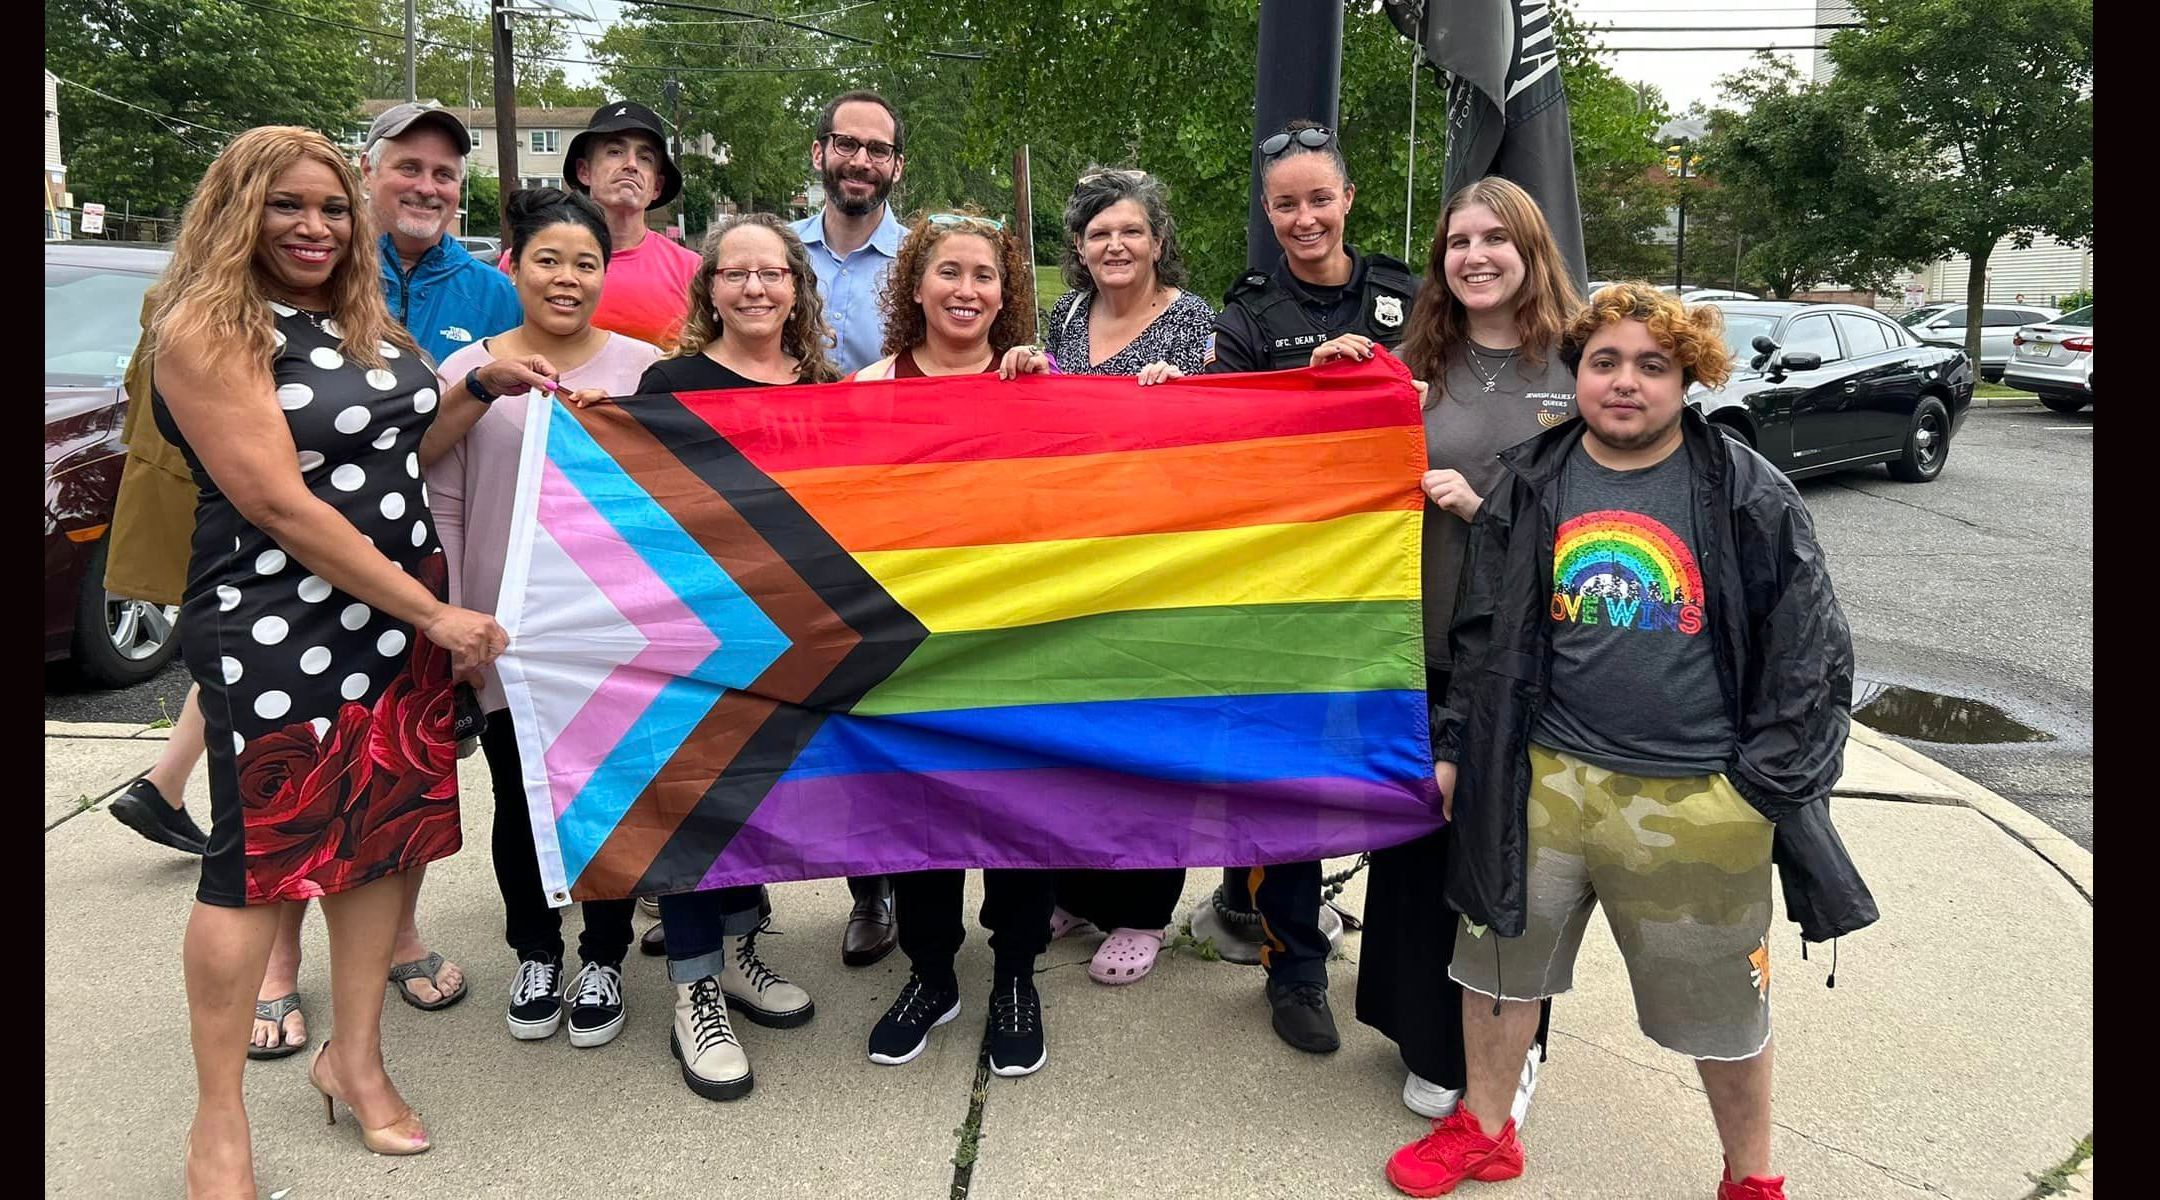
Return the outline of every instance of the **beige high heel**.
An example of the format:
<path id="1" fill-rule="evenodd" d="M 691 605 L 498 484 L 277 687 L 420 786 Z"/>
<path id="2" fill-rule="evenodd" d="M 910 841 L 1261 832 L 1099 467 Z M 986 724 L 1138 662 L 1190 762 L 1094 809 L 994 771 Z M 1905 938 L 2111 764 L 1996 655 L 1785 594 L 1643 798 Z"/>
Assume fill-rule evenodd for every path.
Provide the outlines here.
<path id="1" fill-rule="evenodd" d="M 389 1124 L 375 1128 L 361 1127 L 362 1139 L 365 1147 L 375 1154 L 389 1156 L 407 1156 L 421 1154 L 431 1149 L 432 1145 L 416 1113 L 408 1105 L 404 1114 Z M 331 1042 L 326 1038 L 318 1047 L 308 1073 L 309 1081 L 325 1100 L 326 1123 L 335 1125 L 334 1106 L 342 1097 L 337 1096 L 321 1082 L 317 1071 Z M 356 1124 L 360 1120 L 355 1109 L 354 1113 Z"/>

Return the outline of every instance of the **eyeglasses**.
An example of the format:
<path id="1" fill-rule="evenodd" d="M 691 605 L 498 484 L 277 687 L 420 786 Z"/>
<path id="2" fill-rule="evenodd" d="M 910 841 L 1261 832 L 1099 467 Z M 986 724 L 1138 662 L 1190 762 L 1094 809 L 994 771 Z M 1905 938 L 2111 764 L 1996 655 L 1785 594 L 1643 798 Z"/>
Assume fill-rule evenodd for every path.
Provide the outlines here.
<path id="1" fill-rule="evenodd" d="M 769 267 L 755 270 L 737 268 L 719 269 L 714 272 L 715 277 L 731 288 L 742 288 L 753 274 L 767 287 L 776 287 L 787 281 L 792 274 L 791 268 Z"/>
<path id="2" fill-rule="evenodd" d="M 842 158 L 852 158 L 859 152 L 867 151 L 869 161 L 880 164 L 889 163 L 899 151 L 894 144 L 881 141 L 864 141 L 844 134 L 828 133 L 824 137 L 830 151 Z"/>
<path id="3" fill-rule="evenodd" d="M 1269 136 L 1259 144 L 1260 154 L 1272 158 L 1285 152 L 1294 140 L 1299 145 L 1309 149 L 1318 149 L 1328 144 L 1334 138 L 1334 131 L 1321 127 L 1311 127 L 1295 130 L 1285 130 Z"/>
<path id="4" fill-rule="evenodd" d="M 926 218 L 929 223 L 936 226 L 953 226 L 976 225 L 986 226 L 994 232 L 1002 232 L 1004 228 L 1004 220 L 974 214 L 934 213 Z"/>

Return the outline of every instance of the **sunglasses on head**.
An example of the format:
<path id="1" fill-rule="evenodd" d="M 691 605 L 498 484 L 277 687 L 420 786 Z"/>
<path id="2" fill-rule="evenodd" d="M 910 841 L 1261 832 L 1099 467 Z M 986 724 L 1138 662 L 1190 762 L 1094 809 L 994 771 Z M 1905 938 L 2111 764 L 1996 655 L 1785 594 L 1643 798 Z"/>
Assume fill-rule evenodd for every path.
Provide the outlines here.
<path id="1" fill-rule="evenodd" d="M 929 224 L 937 226 L 960 226 L 977 225 L 984 226 L 995 232 L 1002 232 L 1004 228 L 1004 220 L 979 215 L 948 213 L 934 213 L 927 217 Z"/>
<path id="2" fill-rule="evenodd" d="M 1137 182 L 1147 177 L 1146 173 L 1140 169 L 1118 168 L 1106 168 L 1080 176 L 1079 182 L 1087 183 L 1106 178 L 1121 178 Z"/>
<path id="3" fill-rule="evenodd" d="M 1284 153 L 1293 142 L 1308 149 L 1318 149 L 1328 144 L 1334 137 L 1334 131 L 1321 127 L 1311 127 L 1294 130 L 1285 130 L 1272 135 L 1260 142 L 1259 149 L 1263 156 L 1273 157 Z"/>

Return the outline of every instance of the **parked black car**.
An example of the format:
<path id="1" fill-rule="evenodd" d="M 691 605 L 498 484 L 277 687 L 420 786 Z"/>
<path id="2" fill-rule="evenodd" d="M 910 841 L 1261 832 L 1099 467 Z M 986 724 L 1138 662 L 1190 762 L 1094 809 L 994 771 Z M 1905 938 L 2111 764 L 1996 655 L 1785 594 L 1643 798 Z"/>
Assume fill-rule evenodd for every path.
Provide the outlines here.
<path id="1" fill-rule="evenodd" d="M 1970 408 L 1976 376 L 1963 351 L 1924 344 L 1894 322 L 1869 309 L 1847 304 L 1720 300 L 1726 339 L 1736 358 L 1733 376 L 1721 390 L 1697 389 L 1689 399 L 1708 419 L 1733 431 L 1792 478 L 1883 461 L 1900 481 L 1929 482 L 1942 472 L 1954 436 Z"/>

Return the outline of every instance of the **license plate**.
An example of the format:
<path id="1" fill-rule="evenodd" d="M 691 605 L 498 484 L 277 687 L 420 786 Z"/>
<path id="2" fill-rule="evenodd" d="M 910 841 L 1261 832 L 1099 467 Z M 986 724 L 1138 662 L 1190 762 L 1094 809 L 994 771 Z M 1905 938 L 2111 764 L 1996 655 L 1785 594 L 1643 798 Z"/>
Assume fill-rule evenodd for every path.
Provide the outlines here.
<path id="1" fill-rule="evenodd" d="M 2025 349 L 2025 356 L 2033 358 L 2047 358 L 2052 356 L 2054 345 L 2046 343 L 2030 343 Z"/>

